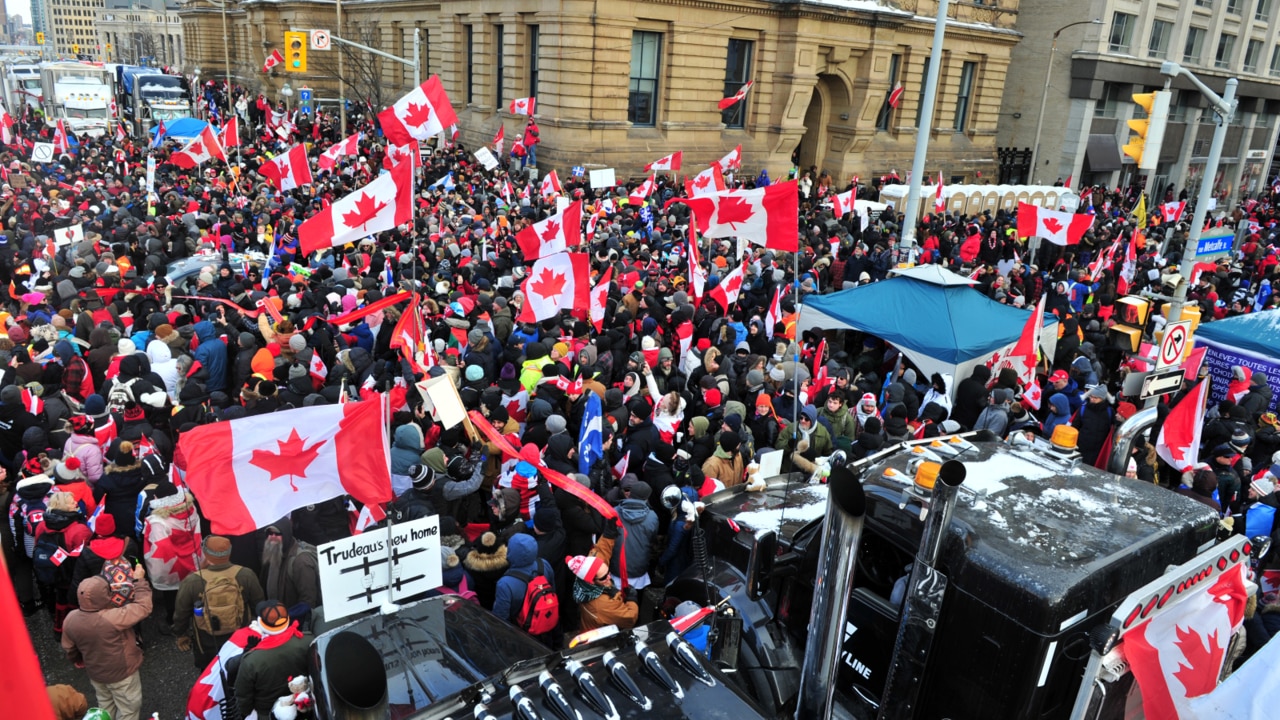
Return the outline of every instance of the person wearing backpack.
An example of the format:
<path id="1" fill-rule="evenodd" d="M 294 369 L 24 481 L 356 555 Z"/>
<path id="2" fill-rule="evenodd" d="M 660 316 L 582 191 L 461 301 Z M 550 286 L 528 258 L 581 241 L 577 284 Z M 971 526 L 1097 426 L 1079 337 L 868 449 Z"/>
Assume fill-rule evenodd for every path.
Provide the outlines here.
<path id="1" fill-rule="evenodd" d="M 13 548 L 10 573 L 24 616 L 29 616 L 35 613 L 39 605 L 33 582 L 32 556 L 35 542 L 35 531 L 42 521 L 46 506 L 46 498 L 53 485 L 52 479 L 46 473 L 39 473 L 20 479 L 14 490 L 10 503 L 8 517 Z M 44 598 L 48 602 L 52 602 L 52 598 Z"/>
<path id="2" fill-rule="evenodd" d="M 296 539 L 293 535 L 292 521 L 286 516 L 262 529 L 262 551 L 259 575 L 260 584 L 267 596 L 279 599 L 286 604 L 292 616 L 306 626 L 309 611 L 321 605 L 317 551 L 313 545 Z"/>
<path id="3" fill-rule="evenodd" d="M 559 642 L 559 600 L 554 591 L 554 570 L 547 560 L 538 558 L 538 544 L 530 534 L 514 534 L 508 541 L 506 554 L 511 566 L 497 583 L 493 611 L 496 616 L 514 624 L 551 648 Z"/>
<path id="4" fill-rule="evenodd" d="M 179 584 L 173 619 L 173 630 L 178 648 L 183 651 L 192 650 L 195 667 L 202 669 L 216 656 L 224 641 L 235 631 L 248 625 L 253 618 L 253 609 L 266 598 L 253 570 L 230 563 L 231 541 L 224 537 L 211 535 L 205 538 L 203 545 L 204 559 L 202 569 L 188 576 Z"/>
<path id="5" fill-rule="evenodd" d="M 98 707 L 106 710 L 114 720 L 139 720 L 142 702 L 142 687 L 140 673 L 143 658 L 142 649 L 137 643 L 134 627 L 152 612 L 152 595 L 142 567 L 137 565 L 132 572 L 132 587 L 123 601 L 113 597 L 113 584 L 98 575 L 84 581 L 78 591 L 78 608 L 67 617 L 61 643 L 69 659 L 78 667 L 85 669 L 94 688 Z"/>
<path id="6" fill-rule="evenodd" d="M 71 584 L 76 559 L 85 543 L 91 539 L 92 533 L 78 507 L 74 495 L 66 492 L 54 492 L 50 496 L 40 524 L 35 531 L 32 562 L 35 574 L 48 610 L 53 615 L 53 630 L 56 638 L 61 638 L 64 619 L 74 607 L 74 594 Z"/>

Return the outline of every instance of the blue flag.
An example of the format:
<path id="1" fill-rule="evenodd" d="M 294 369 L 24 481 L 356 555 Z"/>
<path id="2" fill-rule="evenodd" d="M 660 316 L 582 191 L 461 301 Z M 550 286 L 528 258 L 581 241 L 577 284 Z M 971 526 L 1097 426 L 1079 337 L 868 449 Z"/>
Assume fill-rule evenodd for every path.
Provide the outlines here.
<path id="1" fill-rule="evenodd" d="M 443 188 L 445 191 L 449 191 L 455 188 L 452 171 L 427 187 L 431 189 Z"/>
<path id="2" fill-rule="evenodd" d="M 601 402 L 598 395 L 591 391 L 587 391 L 587 404 L 582 417 L 580 436 L 578 447 L 578 457 L 579 473 L 588 474 L 592 465 L 603 458 L 602 433 L 602 411 Z"/>

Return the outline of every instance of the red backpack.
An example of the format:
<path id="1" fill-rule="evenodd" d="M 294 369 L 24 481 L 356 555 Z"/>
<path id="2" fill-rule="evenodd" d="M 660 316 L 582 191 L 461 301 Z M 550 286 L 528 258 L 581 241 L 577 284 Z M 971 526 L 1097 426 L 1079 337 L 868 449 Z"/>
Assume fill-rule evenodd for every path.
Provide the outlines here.
<path id="1" fill-rule="evenodd" d="M 552 585 L 539 566 L 532 578 L 523 573 L 512 571 L 507 574 L 526 583 L 526 588 L 523 603 L 516 619 L 517 625 L 531 635 L 538 636 L 551 632 L 559 623 L 559 601 Z"/>

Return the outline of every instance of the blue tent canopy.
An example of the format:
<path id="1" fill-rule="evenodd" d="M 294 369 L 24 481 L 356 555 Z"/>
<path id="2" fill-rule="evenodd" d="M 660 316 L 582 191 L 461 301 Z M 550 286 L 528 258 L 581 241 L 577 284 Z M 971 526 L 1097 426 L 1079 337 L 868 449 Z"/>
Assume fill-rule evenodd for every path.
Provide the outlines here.
<path id="1" fill-rule="evenodd" d="M 1267 358 L 1280 359 L 1280 311 L 1265 311 L 1247 314 L 1203 324 L 1196 330 L 1195 339 L 1208 341 L 1224 346 L 1245 350 Z"/>
<path id="2" fill-rule="evenodd" d="M 165 122 L 166 138 L 177 140 L 189 140 L 199 135 L 210 124 L 205 121 L 192 118 L 180 118 Z M 157 132 L 159 125 L 151 128 L 149 132 L 153 138 Z"/>

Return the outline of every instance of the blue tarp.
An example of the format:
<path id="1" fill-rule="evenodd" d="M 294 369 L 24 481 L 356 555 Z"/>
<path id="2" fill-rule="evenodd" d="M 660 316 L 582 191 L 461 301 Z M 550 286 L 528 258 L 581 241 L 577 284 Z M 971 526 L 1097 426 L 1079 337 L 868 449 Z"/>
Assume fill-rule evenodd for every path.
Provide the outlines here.
<path id="1" fill-rule="evenodd" d="M 195 138 L 208 126 L 208 122 L 192 118 L 179 118 L 164 122 L 166 133 L 166 138 L 177 140 L 187 140 Z M 150 129 L 150 133 L 153 139 L 158 129 L 158 125 Z"/>
<path id="2" fill-rule="evenodd" d="M 1202 324 L 1196 331 L 1195 339 L 1204 339 L 1219 344 L 1249 351 L 1258 355 L 1280 361 L 1280 311 L 1262 311 Z"/>
<path id="3" fill-rule="evenodd" d="M 825 317 L 802 318 L 802 329 L 814 326 L 824 329 L 855 329 L 880 338 L 896 346 L 951 365 L 957 365 L 985 356 L 1018 340 L 1027 318 L 1027 311 L 999 303 L 970 287 L 957 285 L 942 285 L 905 277 L 894 277 L 887 280 L 829 294 L 805 298 L 804 313 L 815 311 Z M 1046 315 L 1045 326 L 1056 324 L 1056 318 Z"/>

